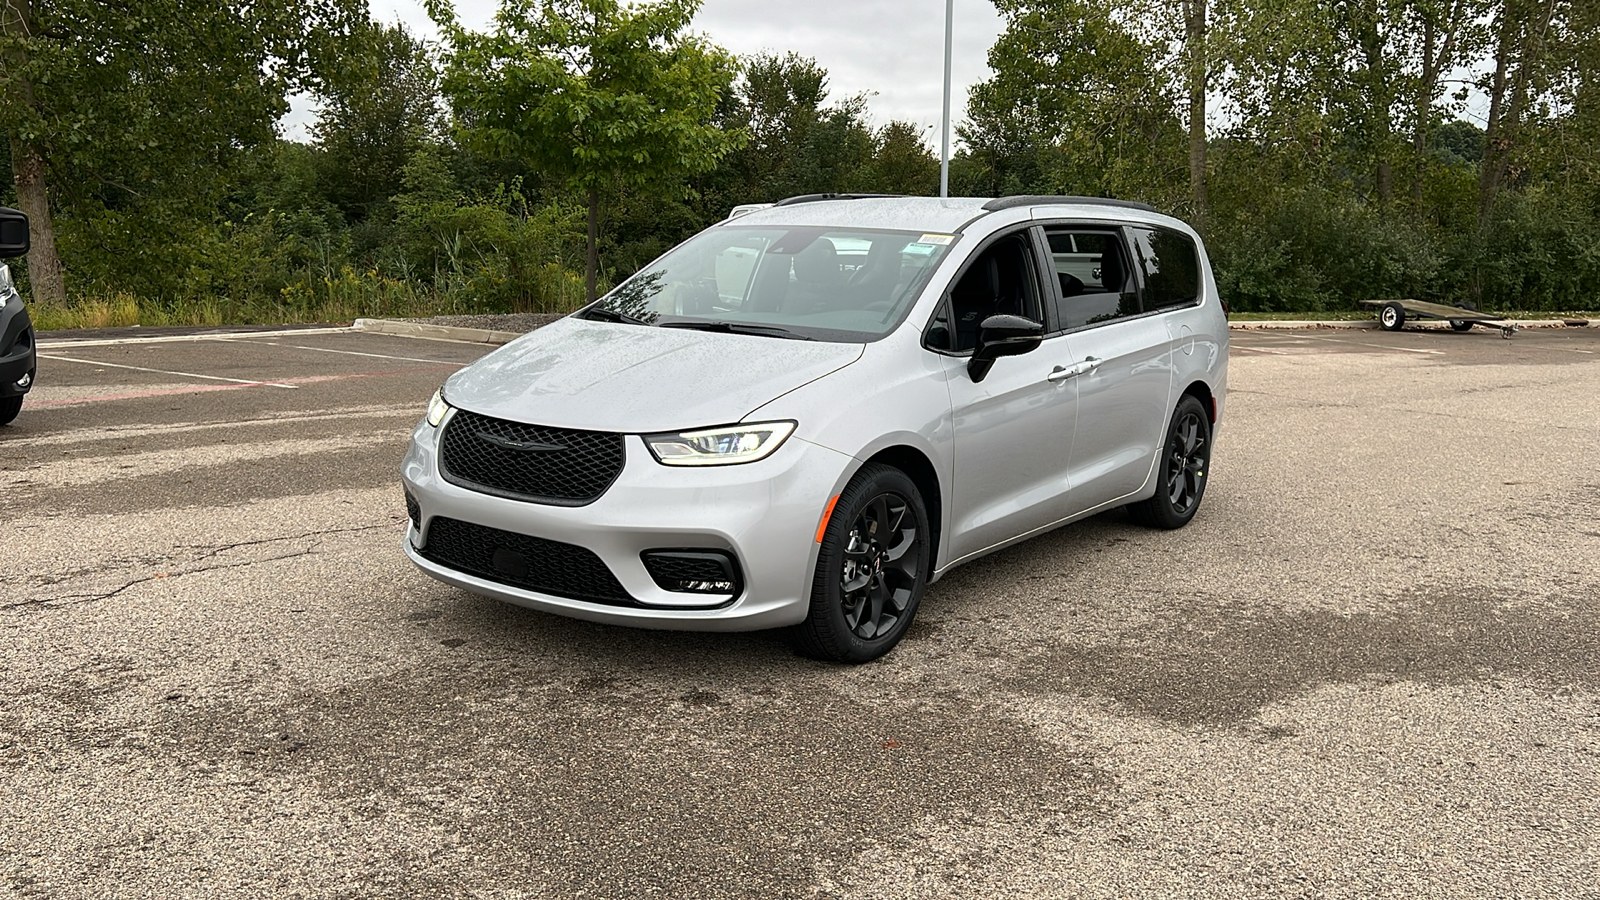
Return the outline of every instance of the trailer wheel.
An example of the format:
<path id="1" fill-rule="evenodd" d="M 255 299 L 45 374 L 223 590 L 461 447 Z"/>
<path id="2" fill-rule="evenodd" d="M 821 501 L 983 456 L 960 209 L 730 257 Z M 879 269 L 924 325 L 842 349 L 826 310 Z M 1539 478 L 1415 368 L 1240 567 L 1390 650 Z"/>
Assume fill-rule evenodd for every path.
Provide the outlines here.
<path id="1" fill-rule="evenodd" d="M 1469 321 L 1451 319 L 1449 322 L 1451 330 L 1458 332 L 1466 332 L 1471 330 L 1473 323 Z"/>
<path id="2" fill-rule="evenodd" d="M 1392 331 L 1398 331 L 1403 327 L 1406 317 L 1403 305 L 1397 302 L 1391 302 L 1384 305 L 1379 314 L 1380 325 L 1383 330 Z"/>

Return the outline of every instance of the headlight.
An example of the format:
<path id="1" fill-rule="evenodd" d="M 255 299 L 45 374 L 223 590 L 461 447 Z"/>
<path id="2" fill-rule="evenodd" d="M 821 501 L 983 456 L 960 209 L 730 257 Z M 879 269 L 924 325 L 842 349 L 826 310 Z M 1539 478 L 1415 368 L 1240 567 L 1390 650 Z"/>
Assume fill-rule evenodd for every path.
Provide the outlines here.
<path id="1" fill-rule="evenodd" d="M 428 405 L 426 419 L 429 425 L 433 427 L 438 427 L 451 407 L 442 397 L 442 388 L 431 397 Z"/>
<path id="2" fill-rule="evenodd" d="M 8 265 L 0 264 L 0 304 L 4 304 L 4 298 L 12 292 L 14 286 L 12 277 Z"/>
<path id="3" fill-rule="evenodd" d="M 727 465 L 752 462 L 765 458 L 777 449 L 794 430 L 797 424 L 789 421 L 749 424 L 665 434 L 646 435 L 642 438 L 660 463 L 673 466 Z"/>

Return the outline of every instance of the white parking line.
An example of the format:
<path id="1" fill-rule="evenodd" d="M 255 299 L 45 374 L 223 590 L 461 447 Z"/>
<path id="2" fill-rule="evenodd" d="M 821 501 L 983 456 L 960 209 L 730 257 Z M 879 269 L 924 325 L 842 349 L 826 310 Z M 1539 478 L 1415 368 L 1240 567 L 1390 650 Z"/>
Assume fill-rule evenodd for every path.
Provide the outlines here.
<path id="1" fill-rule="evenodd" d="M 1391 351 L 1433 355 L 1444 355 L 1445 351 L 1432 349 L 1417 349 L 1391 346 L 1308 335 L 1305 339 L 1322 341 L 1350 346 L 1359 346 Z"/>
<path id="2" fill-rule="evenodd" d="M 227 340 L 253 336 L 270 336 L 274 337 L 347 333 L 354 330 L 347 326 L 299 329 L 288 332 L 282 330 L 250 332 L 234 332 L 214 334 L 147 336 L 76 341 L 72 340 L 40 341 L 38 345 L 40 349 L 64 350 L 68 348 L 113 346 L 131 344 L 189 342 Z"/>
<path id="3" fill-rule="evenodd" d="M 225 338 L 226 341 L 256 345 L 277 347 L 292 349 L 402 361 L 408 361 L 446 365 L 457 365 L 462 363 L 455 360 L 443 360 L 427 358 L 419 358 L 324 348 L 282 344 L 272 341 L 245 339 Z"/>
<path id="4" fill-rule="evenodd" d="M 40 353 L 39 358 L 98 366 L 139 371 L 150 373 L 224 382 L 235 384 L 257 386 L 269 386 L 287 389 L 296 389 L 298 385 L 266 381 L 238 379 L 128 365 L 87 360 Z"/>

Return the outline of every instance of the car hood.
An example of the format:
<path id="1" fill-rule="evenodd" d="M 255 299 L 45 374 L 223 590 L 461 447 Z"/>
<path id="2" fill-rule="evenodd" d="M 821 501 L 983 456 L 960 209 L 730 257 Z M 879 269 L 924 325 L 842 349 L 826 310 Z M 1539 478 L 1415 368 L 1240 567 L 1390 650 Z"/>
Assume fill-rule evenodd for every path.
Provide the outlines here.
<path id="1" fill-rule="evenodd" d="M 452 405 L 495 418 L 567 428 L 632 433 L 668 431 L 738 422 L 755 409 L 796 388 L 859 360 L 865 345 L 805 341 L 589 321 L 567 317 L 516 340 L 453 375 L 446 383 L 445 396 Z"/>

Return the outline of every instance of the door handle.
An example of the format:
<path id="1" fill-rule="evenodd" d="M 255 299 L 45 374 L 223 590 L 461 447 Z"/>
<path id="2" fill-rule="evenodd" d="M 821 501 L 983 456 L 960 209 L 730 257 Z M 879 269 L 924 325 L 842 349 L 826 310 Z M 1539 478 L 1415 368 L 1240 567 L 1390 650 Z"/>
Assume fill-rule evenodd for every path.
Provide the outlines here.
<path id="1" fill-rule="evenodd" d="M 1090 356 L 1070 367 L 1057 366 L 1046 376 L 1049 382 L 1058 383 L 1077 376 L 1095 370 L 1104 360 Z"/>

